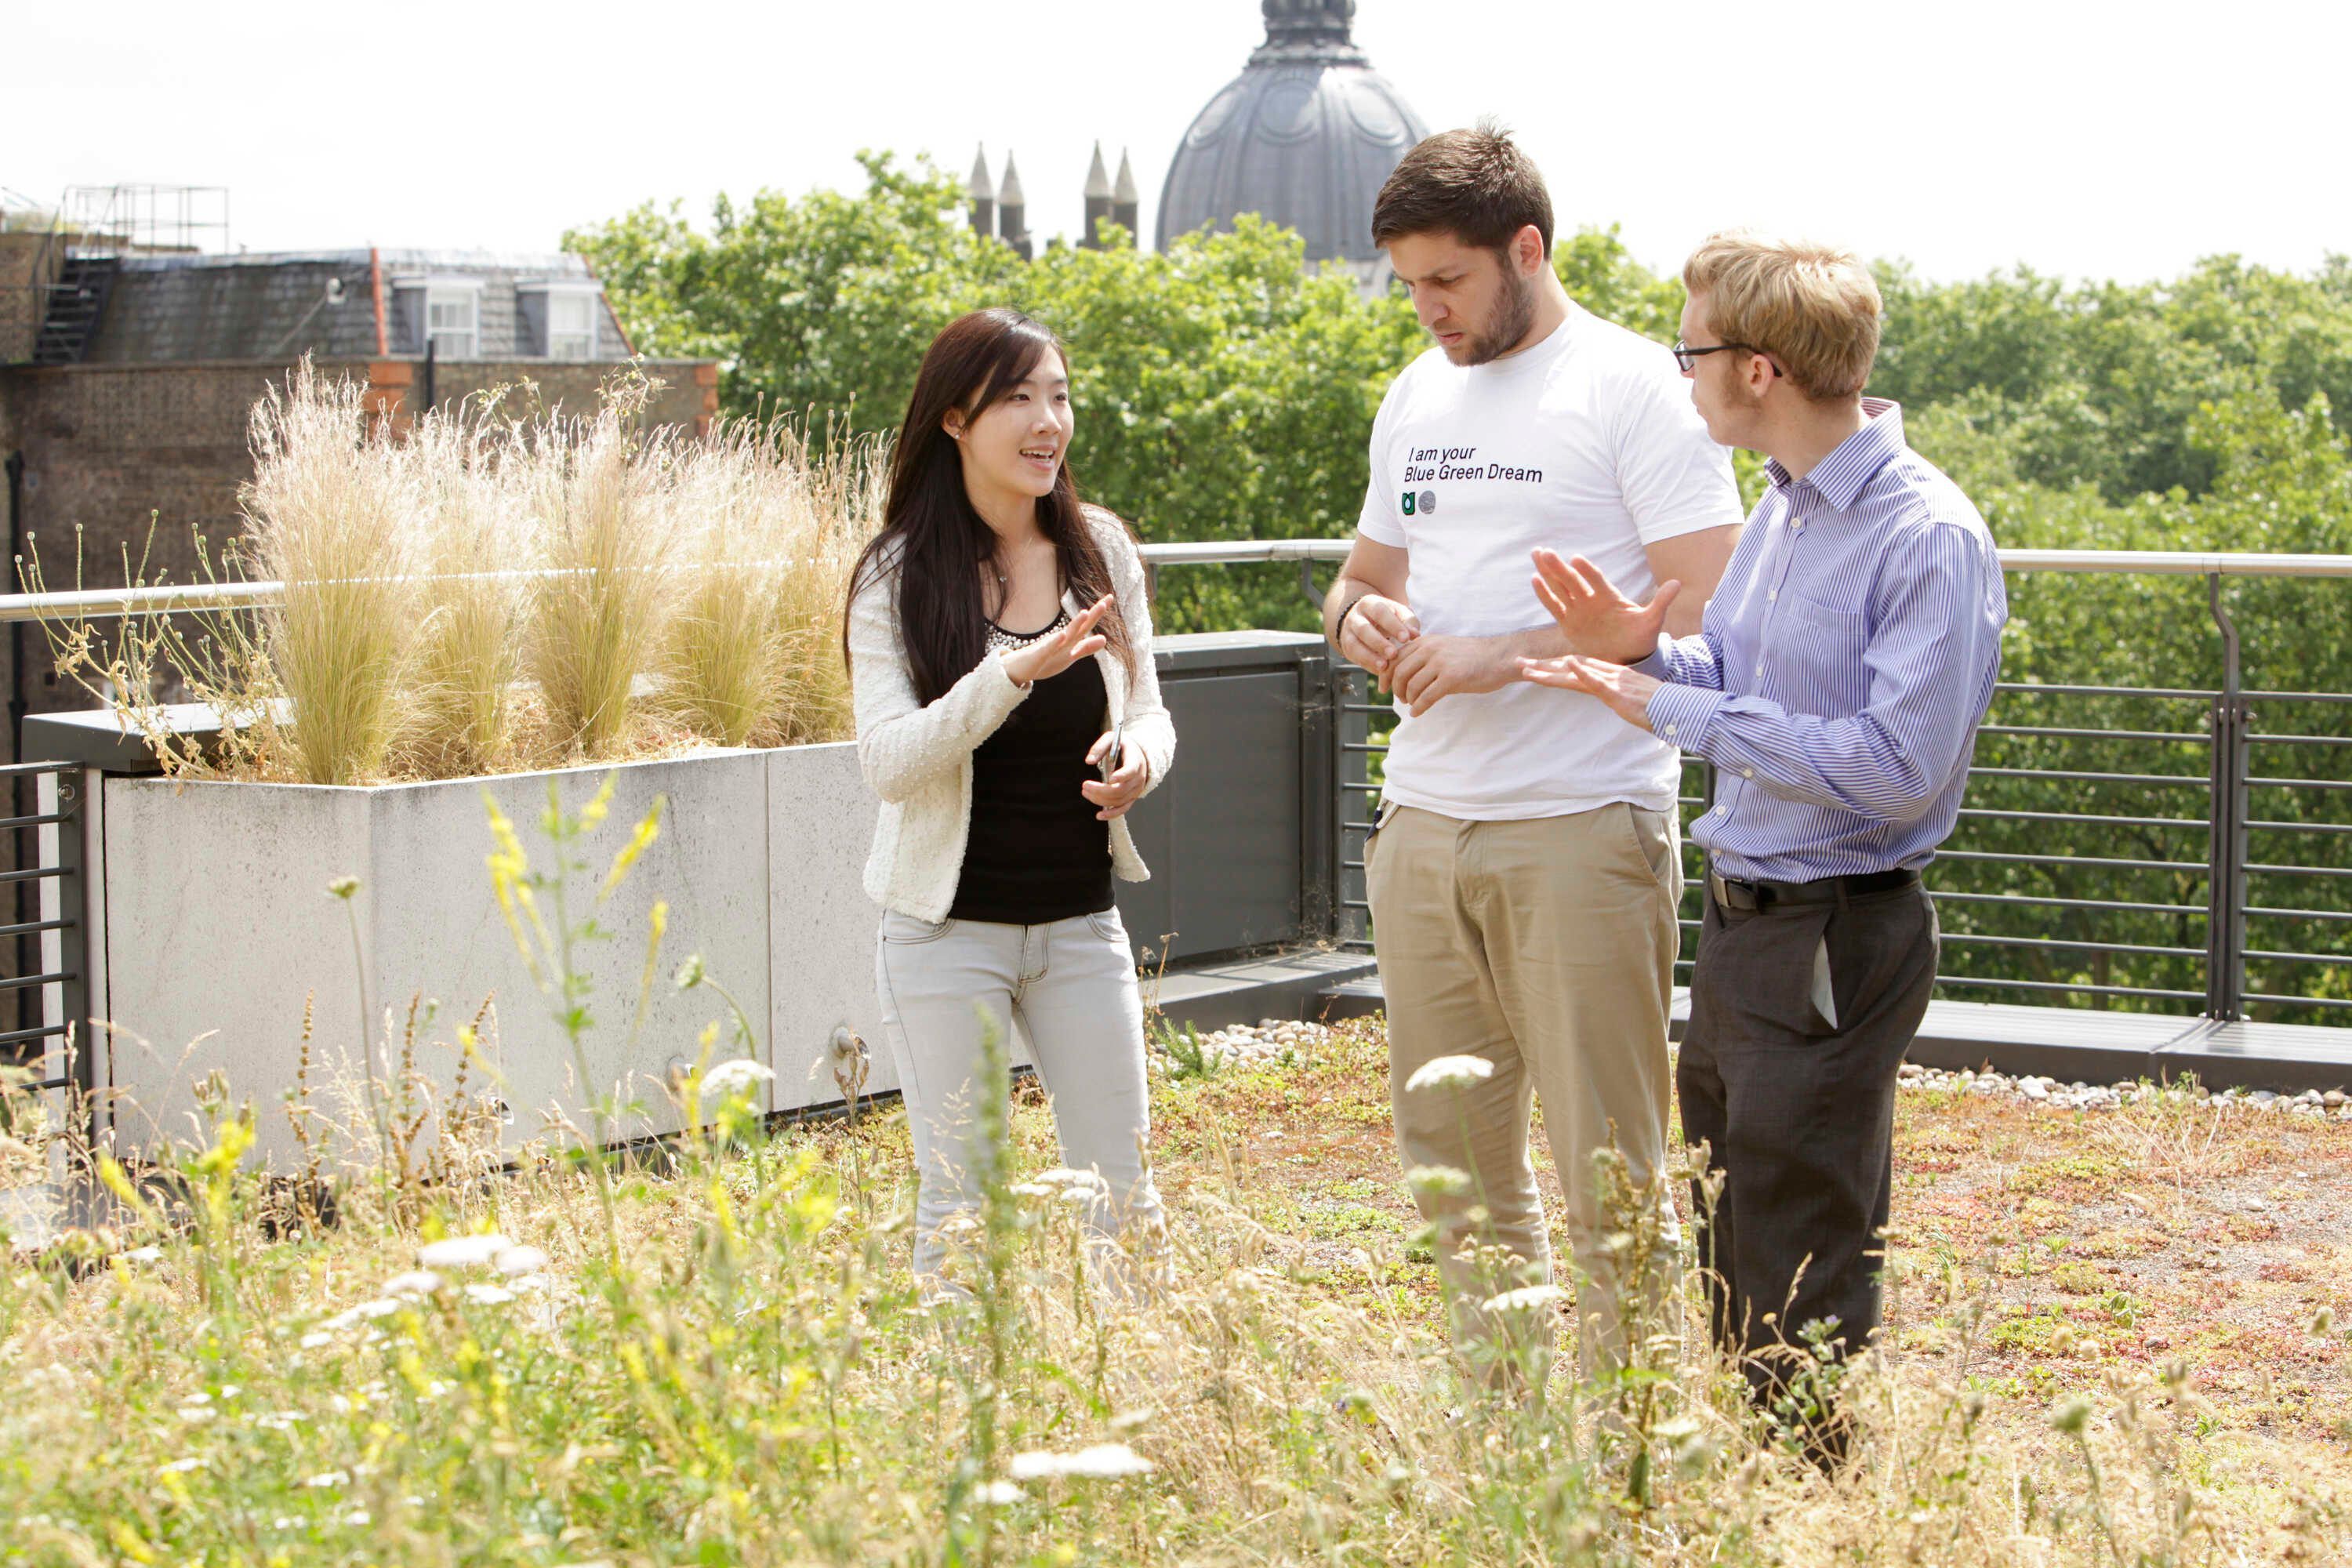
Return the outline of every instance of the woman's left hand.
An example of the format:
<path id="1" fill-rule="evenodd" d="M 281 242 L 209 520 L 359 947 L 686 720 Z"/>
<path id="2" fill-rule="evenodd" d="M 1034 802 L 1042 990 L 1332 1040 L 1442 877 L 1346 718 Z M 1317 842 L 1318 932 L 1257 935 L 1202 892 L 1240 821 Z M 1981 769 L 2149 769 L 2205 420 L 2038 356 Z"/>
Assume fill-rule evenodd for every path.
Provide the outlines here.
<path id="1" fill-rule="evenodd" d="M 1082 794 L 1101 809 L 1097 813 L 1097 820 L 1111 821 L 1123 817 L 1145 791 L 1149 774 L 1148 765 L 1139 749 L 1131 744 L 1122 744 L 1120 761 L 1107 783 L 1089 781 L 1081 784 Z M 1113 735 L 1106 731 L 1086 755 L 1089 765 L 1099 766 L 1113 743 Z"/>

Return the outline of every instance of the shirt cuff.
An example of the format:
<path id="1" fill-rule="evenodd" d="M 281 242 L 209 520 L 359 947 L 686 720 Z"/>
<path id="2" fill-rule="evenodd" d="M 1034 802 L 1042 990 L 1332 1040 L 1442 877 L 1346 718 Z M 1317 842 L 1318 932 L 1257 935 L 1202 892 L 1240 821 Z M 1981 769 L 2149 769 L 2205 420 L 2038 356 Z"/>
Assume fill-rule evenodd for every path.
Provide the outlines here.
<path id="1" fill-rule="evenodd" d="M 1724 693 L 1705 689 L 1671 683 L 1661 687 L 1650 699 L 1645 710 L 1653 733 L 1687 752 L 1701 752 L 1710 722 L 1727 699 Z"/>
<path id="2" fill-rule="evenodd" d="M 1666 634 L 1661 632 L 1651 653 L 1640 660 L 1626 666 L 1631 669 L 1661 680 L 1672 681 L 1673 668 L 1668 654 L 1672 640 Z"/>

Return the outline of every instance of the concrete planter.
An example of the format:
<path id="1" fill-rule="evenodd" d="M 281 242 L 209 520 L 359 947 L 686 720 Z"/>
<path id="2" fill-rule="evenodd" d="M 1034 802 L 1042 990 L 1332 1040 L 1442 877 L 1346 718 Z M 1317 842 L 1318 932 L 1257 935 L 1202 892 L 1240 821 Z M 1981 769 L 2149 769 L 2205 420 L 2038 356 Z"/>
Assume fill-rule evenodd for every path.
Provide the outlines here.
<path id="1" fill-rule="evenodd" d="M 772 1110 L 838 1099 L 832 1039 L 845 1026 L 873 1044 L 872 1091 L 896 1087 L 877 1030 L 870 955 L 876 912 L 858 885 L 877 806 L 861 784 L 853 746 L 832 744 L 434 784 L 347 789 L 114 776 L 104 783 L 104 995 L 92 1001 L 114 1026 L 110 1067 L 118 1141 L 132 1150 L 192 1132 L 193 1089 L 215 1070 L 261 1109 L 260 1153 L 282 1165 L 300 1155 L 279 1100 L 296 1082 L 306 1004 L 313 1019 L 310 1080 L 315 1091 L 358 1059 L 362 984 L 376 1024 L 419 994 L 438 1005 L 437 1041 L 494 998 L 497 1034 L 486 1048 L 503 1079 L 512 1142 L 538 1134 L 557 1108 L 584 1129 L 592 1092 L 642 1106 L 624 1132 L 668 1131 L 677 1121 L 663 1085 L 673 1060 L 693 1058 L 705 1026 L 721 1023 L 719 1056 L 734 1055 L 732 1017 L 712 987 L 679 994 L 670 980 L 680 960 L 697 952 L 763 1032 L 758 1052 L 773 1070 Z M 484 860 L 492 847 L 481 793 L 486 786 L 514 823 L 535 868 L 551 866 L 555 847 L 538 829 L 551 776 L 568 812 L 589 800 L 609 770 L 617 782 L 606 826 L 577 847 L 593 868 L 574 880 L 572 920 L 583 920 L 606 865 L 658 794 L 668 799 L 660 836 L 596 919 L 611 938 L 581 945 L 576 965 L 593 981 L 586 1085 L 498 909 Z M 669 924 L 641 1022 L 636 1019 L 651 909 L 667 903 Z M 456 1075 L 455 1052 L 419 1046 L 417 1063 L 443 1085 Z M 341 877 L 357 876 L 358 955 L 344 908 L 327 889 Z M 321 1110 L 349 1114 L 348 1089 L 317 1096 Z"/>
<path id="2" fill-rule="evenodd" d="M 362 1127 L 349 1098 L 317 1094 L 338 1075 L 356 1087 L 364 990 L 373 1037 L 416 995 L 438 1006 L 415 1062 L 445 1086 L 458 1065 L 445 1042 L 491 997 L 509 1147 L 539 1134 L 554 1110 L 583 1128 L 599 1095 L 644 1108 L 619 1131 L 627 1137 L 675 1127 L 665 1080 L 716 1019 L 723 1055 L 735 1055 L 731 1016 L 713 988 L 678 994 L 670 978 L 694 952 L 755 1020 L 775 1111 L 840 1100 L 834 1040 L 845 1028 L 867 1045 L 867 1094 L 898 1089 L 872 984 L 876 910 L 861 886 L 878 805 L 864 787 L 852 744 L 703 752 L 660 762 L 362 789 L 160 779 L 145 745 L 108 711 L 28 717 L 21 752 L 71 770 L 42 784 L 51 811 L 68 782 L 78 805 L 43 834 L 43 866 L 92 869 L 87 905 L 48 882 L 47 914 L 79 916 L 44 937 L 47 1022 L 104 1021 L 86 1082 L 110 1106 L 116 1146 L 133 1152 L 194 1133 L 195 1088 L 215 1072 L 260 1110 L 259 1153 L 282 1166 L 303 1158 L 281 1103 L 299 1080 L 306 1005 L 312 1021 L 310 1082 L 320 1109 Z M 1179 769 L 1137 809 L 1131 826 L 1155 877 L 1118 889 L 1158 1003 L 1173 1018 L 1204 1027 L 1330 1006 L 1330 987 L 1370 971 L 1369 958 L 1330 948 L 1348 930 L 1335 811 L 1338 700 L 1319 639 L 1308 634 L 1254 633 L 1166 637 L 1158 649 L 1163 691 L 1182 739 Z M 610 770 L 618 782 L 605 826 L 579 846 L 583 900 L 657 794 L 669 801 L 661 836 L 596 921 L 611 938 L 585 945 L 574 962 L 593 983 L 586 1082 L 510 937 L 491 892 L 485 786 L 512 820 L 536 867 L 554 853 L 538 828 L 551 777 L 568 812 L 588 801 Z M 667 904 L 667 931 L 641 1025 L 636 1017 L 650 909 Z M 331 883 L 356 876 L 360 952 Z M 175 732 L 200 736 L 218 717 L 192 707 L 167 715 Z M 1030 1059 L 1016 1027 L 1012 1057 Z M 68 1070 L 53 1047 L 47 1072 Z"/>

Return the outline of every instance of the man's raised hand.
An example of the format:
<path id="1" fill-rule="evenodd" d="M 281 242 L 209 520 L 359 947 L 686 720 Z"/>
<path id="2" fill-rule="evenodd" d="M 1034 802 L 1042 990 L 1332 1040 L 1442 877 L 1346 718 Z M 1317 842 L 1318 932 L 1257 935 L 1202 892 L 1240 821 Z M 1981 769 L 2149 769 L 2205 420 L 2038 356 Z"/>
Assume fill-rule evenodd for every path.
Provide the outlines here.
<path id="1" fill-rule="evenodd" d="M 1645 731 L 1652 728 L 1647 710 L 1649 699 L 1666 683 L 1617 663 L 1574 654 L 1549 659 L 1519 659 L 1521 679 L 1533 683 L 1595 697 L 1627 722 Z"/>
<path id="2" fill-rule="evenodd" d="M 1680 592 L 1681 583 L 1673 579 L 1660 585 L 1647 604 L 1638 604 L 1624 596 L 1591 561 L 1580 556 L 1565 560 L 1549 549 L 1538 549 L 1532 553 L 1537 572 L 1532 583 L 1538 598 L 1554 620 L 1572 652 L 1621 664 L 1635 663 L 1654 652 L 1665 613 Z"/>

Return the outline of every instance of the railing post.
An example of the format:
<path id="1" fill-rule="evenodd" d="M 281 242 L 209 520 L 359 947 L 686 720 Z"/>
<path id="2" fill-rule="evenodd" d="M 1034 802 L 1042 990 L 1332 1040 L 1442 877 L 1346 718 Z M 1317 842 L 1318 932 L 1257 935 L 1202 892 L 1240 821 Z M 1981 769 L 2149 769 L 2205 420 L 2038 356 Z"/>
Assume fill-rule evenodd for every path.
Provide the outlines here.
<path id="1" fill-rule="evenodd" d="M 1333 941 L 1342 935 L 1341 870 L 1344 813 L 1340 810 L 1339 700 L 1333 657 L 1320 648 L 1303 653 L 1299 660 L 1301 866 L 1299 905 L 1300 933 L 1310 940 Z"/>
<path id="2" fill-rule="evenodd" d="M 1339 895 L 1335 906 L 1334 937 L 1342 942 L 1362 941 L 1369 931 L 1369 913 L 1356 907 L 1369 897 L 1361 866 L 1349 866 L 1352 839 L 1355 861 L 1361 862 L 1366 830 L 1349 824 L 1377 820 L 1376 805 L 1365 777 L 1359 777 L 1350 757 L 1366 757 L 1363 773 L 1369 775 L 1369 754 L 1347 748 L 1368 745 L 1371 735 L 1370 714 L 1366 710 L 1371 697 L 1370 679 L 1361 668 L 1335 656 L 1331 659 L 1335 704 L 1333 791 L 1339 850 L 1334 863 Z"/>
<path id="3" fill-rule="evenodd" d="M 2206 1016 L 2219 1021 L 2243 1019 L 2249 801 L 2250 710 L 2242 689 L 2239 636 L 2223 603 L 2223 576 L 2218 572 L 2208 575 L 2210 608 L 2222 637 L 2223 681 L 2211 707 L 2210 823 L 2209 833 L 2209 910 L 2207 948 Z"/>

